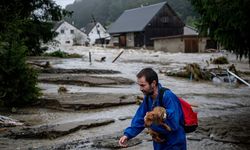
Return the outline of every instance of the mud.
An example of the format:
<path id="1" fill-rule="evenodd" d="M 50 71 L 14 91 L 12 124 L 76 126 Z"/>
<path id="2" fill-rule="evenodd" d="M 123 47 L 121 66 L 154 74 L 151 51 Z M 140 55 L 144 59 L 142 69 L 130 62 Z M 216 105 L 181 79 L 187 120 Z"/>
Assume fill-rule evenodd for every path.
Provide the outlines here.
<path id="1" fill-rule="evenodd" d="M 53 139 L 72 133 L 78 130 L 85 129 L 109 124 L 114 122 L 114 119 L 101 119 L 97 120 L 88 120 L 76 122 L 71 122 L 60 124 L 50 125 L 46 125 L 35 127 L 25 127 L 21 129 L 16 129 L 10 130 L 6 133 L 5 133 L 4 137 L 7 137 L 17 139 L 21 138 L 30 139 Z"/>
<path id="2" fill-rule="evenodd" d="M 129 85 L 134 83 L 134 81 L 133 80 L 121 77 L 109 77 L 93 76 L 78 74 L 68 74 L 64 75 L 58 74 L 41 74 L 38 79 L 38 81 L 44 83 L 63 84 L 73 85 L 86 86 L 96 86 L 115 85 Z"/>
<path id="3" fill-rule="evenodd" d="M 117 74 L 121 72 L 112 70 L 98 69 L 71 69 L 55 68 L 44 68 L 46 69 L 41 69 L 40 72 L 43 73 L 47 73 L 56 74 L 60 73 L 61 74 L 67 73 L 78 74 L 76 73 L 80 74 L 78 73 L 91 74 Z"/>
<path id="4" fill-rule="evenodd" d="M 250 114 L 240 114 L 236 115 L 215 117 L 202 118 L 199 122 L 199 126 L 197 130 L 193 133 L 187 134 L 188 149 L 196 150 L 203 149 L 219 149 L 242 150 L 247 150 L 250 145 L 250 133 L 249 135 L 250 127 L 250 122 L 248 118 Z M 118 132 L 113 134 L 101 136 L 90 138 L 83 140 L 78 140 L 67 143 L 57 145 L 50 147 L 42 147 L 38 149 L 55 149 L 53 150 L 64 149 L 70 150 L 77 149 L 88 149 L 92 150 L 99 149 L 116 149 L 120 148 L 117 142 L 119 138 L 122 134 L 122 132 Z M 152 149 L 152 141 L 150 137 L 143 131 L 138 137 L 133 139 L 128 142 L 128 148 L 122 148 L 126 150 L 139 149 Z"/>
<path id="5" fill-rule="evenodd" d="M 78 110 L 93 109 L 117 106 L 132 104 L 136 104 L 136 95 L 132 95 L 114 94 L 109 94 L 89 93 L 67 93 L 65 94 L 45 94 L 41 99 L 42 106 L 49 108 L 65 109 L 70 110 L 68 109 L 74 110 Z"/>
<path id="6" fill-rule="evenodd" d="M 53 150 L 68 149 L 66 150 L 75 149 L 79 150 L 82 149 L 88 149 L 92 150 L 97 149 L 119 149 L 121 148 L 117 142 L 122 134 L 121 132 L 110 135 L 107 135 L 93 138 L 82 141 L 80 140 L 69 143 L 66 143 L 62 145 L 50 147 L 42 147 L 42 149 L 55 149 Z M 133 147 L 137 145 L 142 143 L 142 138 L 138 137 L 140 138 L 135 138 L 132 140 L 128 142 L 128 147 Z M 144 134 L 143 134 L 144 136 L 146 135 Z M 41 149 L 40 147 L 39 149 Z"/>

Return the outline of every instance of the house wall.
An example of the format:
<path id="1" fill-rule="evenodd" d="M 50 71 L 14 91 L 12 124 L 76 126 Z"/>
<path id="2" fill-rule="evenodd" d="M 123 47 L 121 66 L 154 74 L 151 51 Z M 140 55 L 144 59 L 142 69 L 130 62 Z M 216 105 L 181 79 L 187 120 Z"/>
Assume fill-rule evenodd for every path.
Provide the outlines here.
<path id="1" fill-rule="evenodd" d="M 122 33 L 122 34 L 126 34 L 126 47 L 142 47 L 147 46 L 145 47 L 150 48 L 154 46 L 154 41 L 150 39 L 157 37 L 163 37 L 177 35 L 182 35 L 183 33 L 184 24 L 182 21 L 172 9 L 168 4 L 165 4 L 155 15 L 148 24 L 146 24 L 144 29 L 143 30 L 143 31 L 134 32 L 133 36 L 134 38 L 134 42 L 130 42 L 131 37 L 131 33 Z M 121 47 L 125 44 L 119 42 L 119 46 Z M 121 34 L 121 33 L 117 32 L 119 33 L 113 33 L 113 35 Z"/>
<path id="2" fill-rule="evenodd" d="M 199 52 L 205 52 L 207 43 L 207 39 L 209 38 L 203 37 L 201 38 L 199 38 Z"/>
<path id="3" fill-rule="evenodd" d="M 127 33 L 126 36 L 126 43 L 127 45 L 125 46 L 130 47 L 134 47 L 135 46 L 134 43 L 134 33 Z"/>
<path id="4" fill-rule="evenodd" d="M 154 40 L 154 49 L 157 50 L 168 52 L 184 52 L 184 41 L 180 38 L 173 38 L 171 39 L 160 39 Z"/>
<path id="5" fill-rule="evenodd" d="M 115 46 L 119 46 L 119 36 L 111 36 L 110 42 L 109 42 L 108 46 L 112 46 L 110 47 Z"/>
<path id="6" fill-rule="evenodd" d="M 59 34 L 54 38 L 62 45 L 85 45 L 85 43 L 87 40 L 87 36 L 86 34 L 82 32 L 78 29 L 70 24 L 66 22 L 64 22 L 58 27 L 56 31 Z"/>
<path id="7" fill-rule="evenodd" d="M 151 40 L 152 38 L 157 37 L 163 37 L 177 35 L 181 35 L 183 34 L 183 30 L 184 24 L 179 18 L 169 5 L 164 5 L 161 9 L 153 18 L 147 25 L 145 28 L 145 33 L 144 31 L 145 37 L 146 46 L 153 46 L 153 40 Z"/>
<path id="8" fill-rule="evenodd" d="M 142 32 L 134 32 L 134 47 L 143 47 L 144 45 L 144 33 Z"/>
<path id="9" fill-rule="evenodd" d="M 99 23 L 97 23 L 95 27 L 92 29 L 88 35 L 89 39 L 90 39 L 90 43 L 91 45 L 95 44 L 96 39 L 104 38 L 109 39 L 110 39 L 110 34 L 106 32 L 106 29 Z M 98 29 L 100 33 L 100 36 L 98 32 L 97 33 Z"/>
<path id="10" fill-rule="evenodd" d="M 168 52 L 185 52 L 185 38 L 181 37 L 177 37 L 179 38 L 174 38 L 158 39 L 154 40 L 154 49 L 156 50 Z M 205 52 L 206 40 L 208 38 L 199 38 L 198 47 L 199 48 L 198 52 Z"/>

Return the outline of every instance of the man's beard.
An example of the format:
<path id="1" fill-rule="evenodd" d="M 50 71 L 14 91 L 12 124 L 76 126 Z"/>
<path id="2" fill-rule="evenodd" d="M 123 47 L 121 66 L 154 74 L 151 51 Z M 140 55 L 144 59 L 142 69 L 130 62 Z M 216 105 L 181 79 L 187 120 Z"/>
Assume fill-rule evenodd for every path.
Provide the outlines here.
<path id="1" fill-rule="evenodd" d="M 152 87 L 150 85 L 150 88 L 148 92 L 142 90 L 143 94 L 147 96 L 152 96 L 154 93 L 154 91 Z"/>

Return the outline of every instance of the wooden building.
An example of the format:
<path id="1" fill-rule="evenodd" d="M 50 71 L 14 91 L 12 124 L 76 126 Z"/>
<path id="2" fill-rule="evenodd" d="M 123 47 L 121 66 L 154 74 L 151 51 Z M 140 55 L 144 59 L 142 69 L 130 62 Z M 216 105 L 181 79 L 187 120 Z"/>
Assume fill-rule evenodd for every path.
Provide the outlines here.
<path id="1" fill-rule="evenodd" d="M 179 35 L 171 36 L 160 37 L 152 38 L 152 39 L 154 42 L 154 49 L 157 50 L 168 52 L 178 52 L 191 53 L 204 52 L 208 49 L 217 49 L 217 45 L 215 44 L 214 46 L 213 41 L 214 40 L 210 40 L 208 37 L 204 37 L 199 35 L 197 30 L 191 27 L 185 25 L 183 34 Z"/>
<path id="2" fill-rule="evenodd" d="M 152 38 L 179 35 L 183 34 L 183 30 L 184 24 L 182 21 L 173 10 L 166 2 L 156 4 L 128 10 L 125 10 L 123 13 L 111 26 L 108 30 L 111 36 L 111 41 L 109 42 L 115 46 L 126 47 L 153 47 L 154 42 L 153 42 Z"/>

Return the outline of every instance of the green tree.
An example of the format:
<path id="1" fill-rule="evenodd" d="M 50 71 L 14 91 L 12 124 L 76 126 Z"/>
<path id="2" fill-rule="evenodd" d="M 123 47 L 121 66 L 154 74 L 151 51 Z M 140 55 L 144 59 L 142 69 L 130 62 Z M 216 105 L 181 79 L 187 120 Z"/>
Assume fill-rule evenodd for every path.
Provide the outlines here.
<path id="1" fill-rule="evenodd" d="M 186 25 L 196 28 L 197 24 L 198 24 L 197 19 L 196 17 L 188 16 L 186 19 Z"/>
<path id="2" fill-rule="evenodd" d="M 249 51 L 250 45 L 250 18 L 249 20 L 250 14 L 250 0 L 190 0 L 195 9 L 200 15 L 199 23 L 198 24 L 198 28 L 202 34 L 206 34 L 216 40 L 220 43 L 228 50 L 235 52 L 238 58 L 242 59 L 242 56 L 248 57 L 250 64 L 250 55 Z"/>
<path id="3" fill-rule="evenodd" d="M 70 14 L 70 12 L 61 9 L 61 7 L 57 5 L 51 0 L 24 0 L 26 1 L 18 0 L 0 0 L 0 32 L 3 36 L 7 32 L 17 32 L 16 28 L 12 31 L 9 29 L 13 28 L 13 24 L 17 24 L 15 22 L 19 21 L 18 32 L 24 43 L 28 48 L 28 55 L 39 55 L 45 50 L 40 48 L 41 42 L 45 43 L 52 39 L 56 35 L 51 30 L 53 26 L 53 21 L 57 21 L 62 19 L 66 15 Z"/>
<path id="4" fill-rule="evenodd" d="M 26 63 L 26 58 L 27 48 L 21 40 L 17 37 L 13 37 L 11 38 L 14 39 L 7 43 L 5 42 L 1 42 L 0 45 L 0 82 L 1 80 L 0 86 L 0 90 L 2 94 L 3 97 L 0 99 L 2 100 L 4 105 L 8 107 L 17 106 L 24 106 L 28 104 L 30 104 L 36 101 L 38 96 L 39 96 L 39 90 L 36 86 L 37 80 L 37 74 L 31 67 L 30 69 Z"/>
<path id="5" fill-rule="evenodd" d="M 52 28 L 52 23 L 47 23 L 50 22 L 60 20 L 64 15 L 69 14 L 64 10 L 63 10 L 51 0 L 2 0 L 0 3 L 0 62 L 0 100 L 3 101 L 4 105 L 8 107 L 17 106 L 25 106 L 36 101 L 36 100 L 39 95 L 39 91 L 36 86 L 37 82 L 37 75 L 35 71 L 30 68 L 26 62 L 26 56 L 29 54 L 36 54 L 40 53 L 40 45 L 42 41 L 46 42 L 52 39 L 54 34 L 51 30 Z"/>

